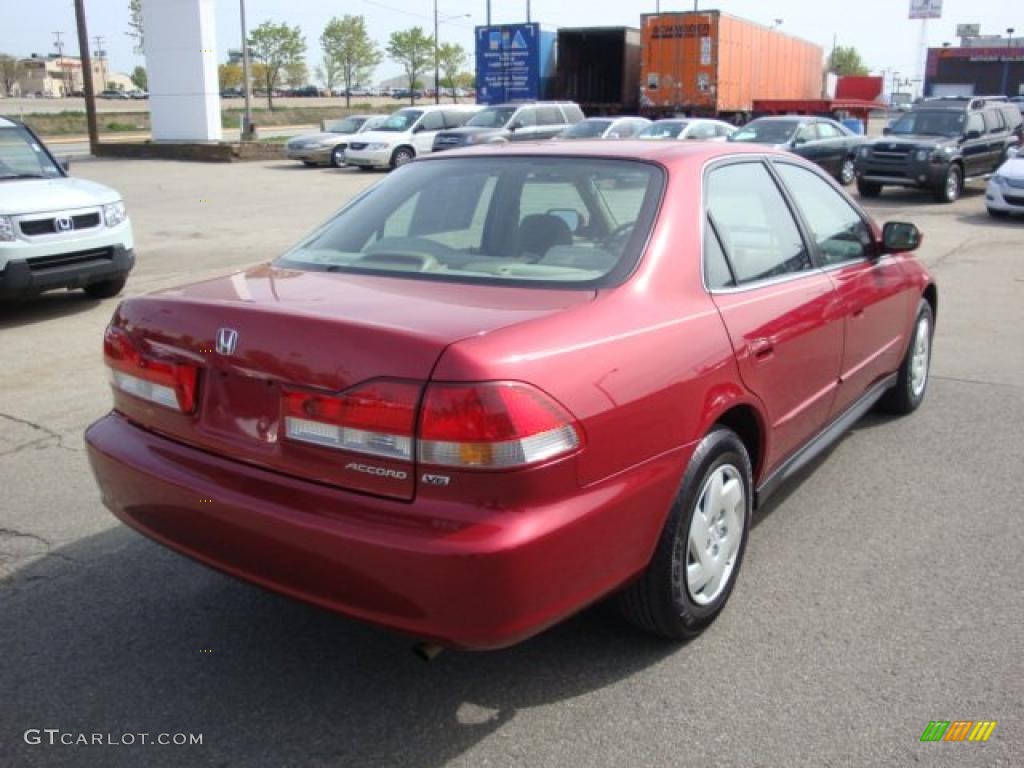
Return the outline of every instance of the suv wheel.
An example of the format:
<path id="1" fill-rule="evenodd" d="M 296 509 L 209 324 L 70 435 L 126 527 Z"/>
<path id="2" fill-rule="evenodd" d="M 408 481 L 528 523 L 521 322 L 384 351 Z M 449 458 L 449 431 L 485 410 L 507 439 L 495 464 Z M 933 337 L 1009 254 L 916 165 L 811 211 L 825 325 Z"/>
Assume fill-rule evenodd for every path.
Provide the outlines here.
<path id="1" fill-rule="evenodd" d="M 344 148 L 337 146 L 332 149 L 330 157 L 330 166 L 336 168 L 342 166 L 344 155 Z"/>
<path id="2" fill-rule="evenodd" d="M 867 198 L 874 198 L 880 196 L 882 189 L 882 185 L 878 183 L 857 180 L 857 189 L 860 196 Z"/>
<path id="3" fill-rule="evenodd" d="M 935 197 L 938 202 L 947 203 L 953 203 L 957 201 L 961 195 L 963 184 L 963 176 L 959 166 L 953 163 L 948 170 L 942 186 L 935 190 Z"/>
<path id="4" fill-rule="evenodd" d="M 752 512 L 752 470 L 746 449 L 737 435 L 726 427 L 716 426 L 699 444 L 684 475 L 681 487 L 672 505 L 652 560 L 641 576 L 619 595 L 619 606 L 628 620 L 646 631 L 675 640 L 684 640 L 696 635 L 711 623 L 724 607 L 736 581 L 745 548 Z"/>
<path id="5" fill-rule="evenodd" d="M 84 286 L 83 290 L 88 297 L 95 299 L 103 299 L 112 298 L 118 295 L 123 289 L 126 283 L 127 277 L 122 277 L 114 279 L 94 283 Z"/>
<path id="6" fill-rule="evenodd" d="M 391 164 L 394 169 L 410 162 L 415 159 L 415 153 L 410 147 L 399 147 L 394 152 L 392 156 Z"/>
<path id="7" fill-rule="evenodd" d="M 855 163 L 853 157 L 849 157 L 844 160 L 842 165 L 838 179 L 843 186 L 847 186 L 853 182 L 855 178 Z"/>

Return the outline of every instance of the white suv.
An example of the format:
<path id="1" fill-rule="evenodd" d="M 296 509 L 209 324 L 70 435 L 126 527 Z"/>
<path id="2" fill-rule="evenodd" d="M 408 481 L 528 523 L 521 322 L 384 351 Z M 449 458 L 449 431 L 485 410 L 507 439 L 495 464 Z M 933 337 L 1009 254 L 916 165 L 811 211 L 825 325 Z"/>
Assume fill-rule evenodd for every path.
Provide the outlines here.
<path id="1" fill-rule="evenodd" d="M 22 124 L 0 117 L 0 300 L 34 295 L 48 290 L 82 288 L 92 298 L 109 298 L 120 292 L 135 261 L 131 225 L 120 197 L 113 189 L 85 180 L 72 178 L 32 131 Z"/>
<path id="2" fill-rule="evenodd" d="M 403 108 L 393 113 L 380 125 L 368 132 L 359 135 L 356 140 L 350 141 L 345 153 L 345 164 L 368 170 L 375 168 L 395 168 L 413 160 L 416 156 L 432 151 L 436 134 L 442 130 L 459 127 L 484 107 L 473 105 L 452 104 L 448 105 L 429 105 Z"/>

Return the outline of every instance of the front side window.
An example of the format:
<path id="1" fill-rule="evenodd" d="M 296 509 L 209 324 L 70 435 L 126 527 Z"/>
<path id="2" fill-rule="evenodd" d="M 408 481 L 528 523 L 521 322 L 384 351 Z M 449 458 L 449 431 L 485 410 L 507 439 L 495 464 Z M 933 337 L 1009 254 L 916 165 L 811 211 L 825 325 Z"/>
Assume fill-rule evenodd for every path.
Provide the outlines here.
<path id="1" fill-rule="evenodd" d="M 813 265 L 793 217 L 782 195 L 765 166 L 760 161 L 731 164 L 715 168 L 709 172 L 706 184 L 706 205 L 737 283 L 742 284 L 775 278 L 813 269 Z"/>
<path id="2" fill-rule="evenodd" d="M 410 130 L 423 113 L 421 110 L 408 109 L 404 109 L 392 114 L 375 130 L 389 132 L 405 132 Z"/>
<path id="3" fill-rule="evenodd" d="M 663 172 L 655 166 L 637 161 L 584 158 L 489 157 L 485 158 L 451 158 L 412 164 L 388 176 L 276 263 L 283 267 L 336 272 L 388 274 L 405 278 L 442 279 L 461 282 L 513 282 L 572 287 L 603 285 L 626 276 L 636 261 L 652 226 L 663 182 Z"/>
<path id="4" fill-rule="evenodd" d="M 665 120 L 652 123 L 645 128 L 639 133 L 638 138 L 661 139 L 673 139 L 679 136 L 686 128 L 689 122 L 678 120 Z"/>
<path id="5" fill-rule="evenodd" d="M 516 107 L 487 107 L 474 115 L 466 122 L 466 126 L 488 128 L 496 128 L 503 127 L 511 118 L 515 113 Z"/>
<path id="6" fill-rule="evenodd" d="M 0 180 L 22 178 L 52 178 L 61 176 L 59 168 L 55 165 L 41 145 L 23 127 L 15 125 L 11 127 L 0 127 Z"/>
<path id="7" fill-rule="evenodd" d="M 821 260 L 826 267 L 864 258 L 870 255 L 873 244 L 872 233 L 858 212 L 827 182 L 812 171 L 787 163 L 777 163 L 776 167 L 785 185 L 792 195 L 797 207 L 801 210 L 815 240 Z"/>
<path id="8" fill-rule="evenodd" d="M 966 127 L 966 133 L 976 132 L 979 134 L 985 134 L 985 123 L 980 113 L 973 113 L 968 116 Z"/>
<path id="9" fill-rule="evenodd" d="M 894 135 L 926 135 L 952 137 L 961 135 L 966 119 L 964 112 L 946 110 L 922 110 L 905 114 L 890 126 L 890 133 Z"/>
<path id="10" fill-rule="evenodd" d="M 745 143 L 776 144 L 786 144 L 800 125 L 797 121 L 785 120 L 768 120 L 756 120 L 739 129 L 729 137 L 730 141 Z"/>
<path id="11" fill-rule="evenodd" d="M 825 140 L 841 138 L 845 135 L 843 133 L 838 127 L 826 122 L 821 122 L 817 124 L 818 134 L 818 138 Z"/>
<path id="12" fill-rule="evenodd" d="M 983 113 L 985 125 L 988 133 L 992 134 L 1001 132 L 1006 128 L 1005 123 L 1001 112 L 997 109 L 992 109 Z"/>

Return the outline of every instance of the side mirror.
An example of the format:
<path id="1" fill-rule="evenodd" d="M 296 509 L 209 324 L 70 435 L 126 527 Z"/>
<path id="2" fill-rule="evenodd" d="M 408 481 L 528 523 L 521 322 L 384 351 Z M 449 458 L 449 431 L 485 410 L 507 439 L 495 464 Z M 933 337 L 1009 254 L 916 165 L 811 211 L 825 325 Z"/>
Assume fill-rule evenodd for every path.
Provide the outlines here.
<path id="1" fill-rule="evenodd" d="M 418 124 L 413 127 L 412 132 L 414 133 L 418 133 L 423 131 L 424 130 L 424 126 L 422 124 Z"/>
<path id="2" fill-rule="evenodd" d="M 915 224 L 904 222 L 888 222 L 883 226 L 882 253 L 897 253 L 914 251 L 918 249 L 923 239 L 923 235 Z"/>
<path id="3" fill-rule="evenodd" d="M 981 132 L 977 130 L 968 130 L 965 136 L 965 140 L 975 140 L 981 138 Z"/>
<path id="4" fill-rule="evenodd" d="M 69 156 L 61 157 L 56 159 L 58 163 L 65 173 L 69 172 L 70 169 L 71 159 Z"/>

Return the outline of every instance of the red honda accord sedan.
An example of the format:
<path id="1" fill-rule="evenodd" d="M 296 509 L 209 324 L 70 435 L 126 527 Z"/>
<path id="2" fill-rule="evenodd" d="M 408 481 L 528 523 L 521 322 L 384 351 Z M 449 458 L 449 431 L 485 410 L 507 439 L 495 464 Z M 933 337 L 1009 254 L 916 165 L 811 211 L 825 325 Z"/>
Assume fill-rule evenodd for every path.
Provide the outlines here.
<path id="1" fill-rule="evenodd" d="M 922 239 L 914 224 L 891 223 L 880 229 L 823 171 L 797 157 L 761 147 L 699 143 L 581 142 L 468 149 L 417 160 L 373 186 L 277 261 L 236 274 L 122 302 L 105 333 L 104 354 L 113 385 L 113 411 L 87 430 L 89 457 L 105 503 L 122 521 L 175 551 L 264 587 L 440 645 L 477 649 L 498 648 L 522 640 L 610 594 L 634 623 L 668 638 L 687 638 L 707 626 L 723 608 L 738 577 L 754 507 L 877 403 L 901 414 L 915 410 L 925 395 L 938 293 L 930 275 L 910 254 Z"/>

